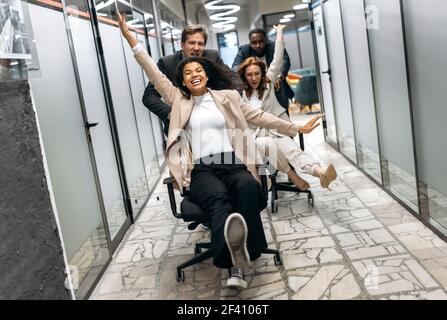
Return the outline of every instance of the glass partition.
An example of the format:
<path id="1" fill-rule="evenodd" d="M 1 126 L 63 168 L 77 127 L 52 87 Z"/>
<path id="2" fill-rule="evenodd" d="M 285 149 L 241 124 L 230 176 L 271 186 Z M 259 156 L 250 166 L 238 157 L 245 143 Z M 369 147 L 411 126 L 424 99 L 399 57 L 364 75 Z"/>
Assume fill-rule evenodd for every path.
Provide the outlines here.
<path id="1" fill-rule="evenodd" d="M 79 95 L 68 42 L 63 12 L 32 4 L 28 5 L 39 57 L 40 69 L 30 73 L 38 72 L 38 76 L 31 75 L 30 86 L 36 109 L 54 195 L 57 214 L 59 218 L 63 242 L 72 276 L 75 293 L 78 298 L 85 297 L 107 262 L 111 259 L 102 212 L 87 138 L 84 125 L 85 118 L 82 114 Z"/>
<path id="2" fill-rule="evenodd" d="M 122 189 L 117 165 L 109 120 L 98 62 L 90 17 L 87 4 L 85 0 L 66 0 L 69 26 L 71 32 L 83 96 L 88 122 L 98 124 L 90 129 L 91 139 L 95 154 L 95 158 L 106 212 L 107 216 L 107 220 L 112 240 L 117 236 L 118 232 L 127 219 L 126 211 L 124 205 Z"/>
<path id="3" fill-rule="evenodd" d="M 344 33 L 346 56 L 354 124 L 355 130 L 357 158 L 359 167 L 363 169 L 378 182 L 382 182 L 381 173 L 375 109 L 375 103 L 373 89 L 366 28 L 365 13 L 363 1 L 353 0 L 340 0 L 342 21 Z"/>
<path id="4" fill-rule="evenodd" d="M 337 131 L 339 147 L 340 152 L 356 163 L 356 148 L 352 112 L 350 92 L 347 69 L 346 56 L 340 10 L 340 5 L 339 0 L 329 0 L 323 4 L 323 10 L 329 60 L 329 64 L 332 87 L 332 92 L 334 99 L 334 106 L 337 124 Z"/>
<path id="5" fill-rule="evenodd" d="M 443 170 L 447 160 L 447 141 L 444 137 L 445 120 L 447 116 L 446 102 L 447 98 L 446 82 L 447 66 L 445 58 L 447 54 L 447 20 L 445 16 L 447 9 L 447 2 L 443 0 L 430 0 L 422 2 L 413 0 L 402 1 L 407 48 L 409 73 L 416 148 L 418 173 L 420 182 L 421 202 L 421 210 L 429 210 L 421 214 L 430 214 L 430 223 L 447 236 L 447 171 Z"/>
<path id="6" fill-rule="evenodd" d="M 369 12 L 369 24 L 368 33 L 371 63 L 375 96 L 381 153 L 381 158 L 384 187 L 398 197 L 414 210 L 418 211 L 418 205 L 415 172 L 409 99 L 408 92 L 402 24 L 399 0 L 365 0 L 366 12 Z"/>
<path id="7" fill-rule="evenodd" d="M 323 109 L 325 113 L 326 129 L 327 130 L 326 141 L 338 150 L 338 139 L 337 134 L 335 114 L 333 100 L 331 78 L 329 66 L 326 39 L 326 35 L 324 25 L 324 17 L 321 5 L 318 5 L 313 8 L 313 17 L 315 29 L 315 36 L 316 50 L 318 55 L 319 71 L 319 76 L 321 87 L 323 105 Z"/>
<path id="8" fill-rule="evenodd" d="M 96 7 L 98 18 L 98 26 L 104 53 L 109 85 L 111 90 L 113 108 L 115 113 L 119 139 L 124 165 L 125 174 L 134 216 L 137 216 L 137 214 L 148 197 L 149 193 L 139 135 L 135 114 L 132 92 L 129 83 L 129 76 L 126 66 L 125 49 L 120 31 L 118 27 L 116 10 L 119 9 L 121 13 L 127 17 L 132 17 L 132 11 L 130 7 L 119 2 L 110 2 L 96 1 Z"/>
<path id="9" fill-rule="evenodd" d="M 146 176 L 149 182 L 149 188 L 152 189 L 160 176 L 160 173 L 157 156 L 157 152 L 154 139 L 149 111 L 142 103 L 142 98 L 146 85 L 143 71 L 136 61 L 130 48 L 126 42 L 125 49 L 125 54 L 130 84 L 135 110 L 136 120 L 138 127 L 139 134 L 146 172 Z M 128 24 L 133 27 L 135 31 L 135 35 L 143 47 L 147 48 L 146 37 L 146 33 L 142 14 L 134 10 L 133 13 L 133 19 L 129 20 Z"/>

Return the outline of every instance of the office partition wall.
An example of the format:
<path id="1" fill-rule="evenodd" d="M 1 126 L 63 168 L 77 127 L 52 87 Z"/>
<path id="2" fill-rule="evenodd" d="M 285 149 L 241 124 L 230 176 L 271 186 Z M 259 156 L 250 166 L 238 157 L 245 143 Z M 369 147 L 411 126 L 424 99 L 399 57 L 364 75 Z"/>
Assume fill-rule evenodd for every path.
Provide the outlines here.
<path id="1" fill-rule="evenodd" d="M 81 109 L 80 100 L 68 42 L 63 12 L 54 10 L 50 10 L 40 6 L 29 4 L 29 10 L 39 56 L 40 74 L 34 78 L 32 73 L 30 83 L 47 160 L 50 178 L 55 198 L 55 204 L 61 227 L 61 234 L 72 274 L 77 295 L 83 298 L 111 256 L 107 241 L 106 227 L 102 215 L 102 205 L 95 178 L 91 155 L 84 124 L 85 118 Z"/>
<path id="2" fill-rule="evenodd" d="M 318 5 L 312 7 L 312 16 L 314 24 L 314 35 L 316 47 L 316 52 L 318 63 L 318 78 L 320 82 L 320 86 L 321 90 L 320 95 L 320 103 L 322 103 L 324 114 L 325 112 L 326 135 L 325 137 L 326 141 L 338 150 L 338 140 L 333 97 L 332 93 L 331 72 L 329 65 L 326 40 L 326 35 L 324 25 L 323 7 L 318 2 Z"/>
<path id="3" fill-rule="evenodd" d="M 126 62 L 123 45 L 121 33 L 115 22 L 117 19 L 116 11 L 109 7 L 105 7 L 100 10 L 103 15 L 99 21 L 99 33 L 103 47 L 105 62 L 112 99 L 113 106 L 116 116 L 120 147 L 122 152 L 124 167 L 126 174 L 127 186 L 129 190 L 130 200 L 135 217 L 143 204 L 143 199 L 147 198 L 149 194 L 138 130 L 135 115 L 133 99 L 129 81 L 129 76 L 126 67 Z M 126 14 L 126 10 L 121 13 Z"/>
<path id="4" fill-rule="evenodd" d="M 96 125 L 89 129 L 91 140 L 95 153 L 95 157 L 105 208 L 107 215 L 107 220 L 112 240 L 119 241 L 118 232 L 126 222 L 127 218 L 123 197 L 119 173 L 112 136 L 111 127 L 108 118 L 106 103 L 96 51 L 91 22 L 88 18 L 89 14 L 88 6 L 85 0 L 70 0 L 65 3 L 73 8 L 77 8 L 77 11 L 68 11 L 68 24 L 73 42 L 73 48 L 76 59 L 78 73 L 88 122 Z"/>
<path id="5" fill-rule="evenodd" d="M 399 0 L 365 0 L 365 7 L 369 13 L 370 26 L 367 30 L 368 36 L 377 115 L 378 131 L 380 142 L 381 157 L 384 187 L 398 197 L 414 210 L 418 211 L 418 203 L 416 186 L 415 169 L 410 111 L 410 105 L 407 80 L 402 23 Z"/>
<path id="6" fill-rule="evenodd" d="M 154 128 L 151 117 L 141 101 L 146 83 L 142 69 L 137 65 L 127 44 L 123 44 L 115 17 L 115 3 L 96 1 L 100 9 L 97 13 L 93 8 L 94 2 L 89 0 L 65 0 L 59 1 L 31 0 L 28 5 L 40 63 L 39 69 L 30 72 L 30 84 L 49 169 L 49 175 L 53 188 L 56 209 L 61 225 L 61 233 L 77 298 L 87 298 L 133 220 L 137 216 L 160 177 L 160 166 L 164 165 L 164 158 L 157 157 L 157 153 L 164 152 L 160 126 Z M 147 47 L 147 36 L 144 18 L 151 15 L 132 8 L 127 4 L 119 3 L 118 7 L 140 21 L 134 28 L 139 39 Z M 152 36 L 151 54 L 159 56 L 157 39 Z M 158 129 L 158 142 L 154 136 Z"/>
<path id="7" fill-rule="evenodd" d="M 375 103 L 373 90 L 366 27 L 365 14 L 363 1 L 353 0 L 340 0 L 341 12 L 345 43 L 345 49 L 352 106 L 353 120 L 355 131 L 357 157 L 358 165 L 371 175 L 376 181 L 381 182 L 381 173 L 375 109 Z"/>
<path id="8" fill-rule="evenodd" d="M 444 80 L 447 69 L 445 58 L 447 54 L 447 21 L 445 17 L 447 2 L 440 0 L 419 1 L 415 0 L 326 0 L 322 6 L 320 1 L 313 1 L 314 37 L 316 42 L 320 72 L 319 77 L 324 108 L 330 107 L 330 88 L 334 98 L 334 106 L 340 151 L 364 172 L 403 205 L 445 239 L 447 235 L 447 173 L 442 169 L 447 160 L 447 140 L 443 138 L 444 120 L 447 116 L 445 105 L 447 97 L 447 87 Z M 350 153 L 343 151 L 345 137 L 354 134 L 357 164 Z M 329 71 L 332 87 L 328 85 L 322 34 L 328 43 Z M 336 147 L 330 124 L 330 118 L 325 139 Z M 323 24 L 320 19 L 322 9 L 324 13 Z"/>
<path id="9" fill-rule="evenodd" d="M 444 137 L 445 119 L 447 119 L 447 110 L 446 106 L 447 94 L 446 76 L 447 72 L 446 58 L 447 54 L 447 21 L 446 17 L 447 7 L 447 2 L 440 0 L 419 1 L 411 0 L 401 1 L 404 20 L 405 35 L 414 129 L 420 196 L 422 214 L 442 232 L 447 233 L 447 173 L 444 169 L 447 159 L 447 141 Z"/>
<path id="10" fill-rule="evenodd" d="M 329 0 L 323 4 L 324 21 L 327 43 L 327 48 L 329 59 L 329 64 L 333 98 L 337 125 L 336 124 L 340 152 L 349 158 L 353 162 L 357 163 L 355 136 L 353 124 L 351 101 L 345 49 L 339 0 Z"/>

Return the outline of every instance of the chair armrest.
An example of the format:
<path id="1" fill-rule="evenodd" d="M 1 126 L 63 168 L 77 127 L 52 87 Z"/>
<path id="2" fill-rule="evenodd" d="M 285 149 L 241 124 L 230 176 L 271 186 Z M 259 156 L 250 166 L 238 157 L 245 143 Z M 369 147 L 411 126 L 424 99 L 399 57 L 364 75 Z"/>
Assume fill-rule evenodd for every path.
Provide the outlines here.
<path id="1" fill-rule="evenodd" d="M 173 189 L 174 178 L 172 177 L 168 177 L 163 180 L 163 184 L 167 185 L 168 193 L 170 204 L 171 210 L 173 214 L 176 218 L 182 218 L 182 215 L 179 213 L 177 213 L 176 203 L 175 198 L 174 187 Z"/>
<path id="2" fill-rule="evenodd" d="M 268 189 L 267 174 L 269 174 L 268 167 L 268 165 L 266 164 L 258 164 L 257 163 L 256 168 L 261 180 L 261 184 L 264 195 L 266 198 L 267 200 L 268 198 Z"/>
<path id="3" fill-rule="evenodd" d="M 302 151 L 304 151 L 304 137 L 302 133 L 299 133 L 299 144 Z"/>
<path id="4" fill-rule="evenodd" d="M 173 184 L 174 180 L 174 178 L 172 177 L 168 177 L 163 180 L 163 184 Z"/>

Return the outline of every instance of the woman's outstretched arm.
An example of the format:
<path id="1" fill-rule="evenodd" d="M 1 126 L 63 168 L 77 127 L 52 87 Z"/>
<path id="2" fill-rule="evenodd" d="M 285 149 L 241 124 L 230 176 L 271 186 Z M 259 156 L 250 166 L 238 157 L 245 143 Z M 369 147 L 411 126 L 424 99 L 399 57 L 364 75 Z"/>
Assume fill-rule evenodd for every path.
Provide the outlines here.
<path id="1" fill-rule="evenodd" d="M 276 129 L 279 133 L 290 136 L 294 136 L 299 133 L 306 134 L 311 132 L 321 124 L 317 121 L 323 117 L 324 113 L 319 114 L 310 120 L 303 126 L 281 119 L 267 112 L 265 112 L 258 108 L 253 107 L 249 104 L 245 102 L 241 101 L 241 108 L 242 112 L 248 123 L 260 127 L 268 129 Z"/>
<path id="2" fill-rule="evenodd" d="M 280 73 L 283 62 L 284 50 L 285 45 L 283 37 L 283 31 L 286 26 L 287 25 L 279 24 L 277 26 L 273 26 L 277 33 L 276 37 L 274 53 L 273 59 L 267 71 L 266 77 L 271 80 L 274 85 L 277 78 Z"/>
<path id="3" fill-rule="evenodd" d="M 158 68 L 156 64 L 141 45 L 136 38 L 129 29 L 127 25 L 124 17 L 118 12 L 118 21 L 121 32 L 123 36 L 126 40 L 131 48 L 134 50 L 135 58 L 147 75 L 151 83 L 155 86 L 156 90 L 160 93 L 164 100 L 168 105 L 172 106 L 175 96 L 179 89 L 175 87 L 172 83 Z"/>

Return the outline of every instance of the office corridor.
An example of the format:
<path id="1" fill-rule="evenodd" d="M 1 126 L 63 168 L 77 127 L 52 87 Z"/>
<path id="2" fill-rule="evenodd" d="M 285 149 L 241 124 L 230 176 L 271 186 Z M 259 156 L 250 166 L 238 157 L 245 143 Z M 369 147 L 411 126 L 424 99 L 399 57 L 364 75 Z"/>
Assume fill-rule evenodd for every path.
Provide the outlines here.
<path id="1" fill-rule="evenodd" d="M 278 213 L 272 215 L 268 206 L 262 213 L 265 231 L 270 247 L 281 249 L 284 265 L 280 267 L 275 266 L 272 256 L 264 255 L 254 263 L 246 274 L 249 288 L 238 291 L 226 287 L 227 272 L 215 268 L 210 260 L 185 270 L 186 280 L 178 283 L 175 277 L 175 267 L 192 256 L 194 243 L 208 240 L 208 232 L 199 226 L 195 231 L 188 231 L 187 224 L 171 215 L 166 187 L 160 181 L 140 217 L 127 233 L 90 299 L 447 299 L 447 244 L 419 221 L 343 157 L 324 142 L 321 126 L 305 138 L 306 150 L 322 162 L 323 167 L 332 162 L 337 168 L 338 178 L 331 186 L 334 191 L 322 190 L 316 178 L 308 177 L 315 197 L 315 208 L 308 205 L 306 196 L 280 192 Z M 305 115 L 293 119 L 301 124 L 311 116 Z"/>

